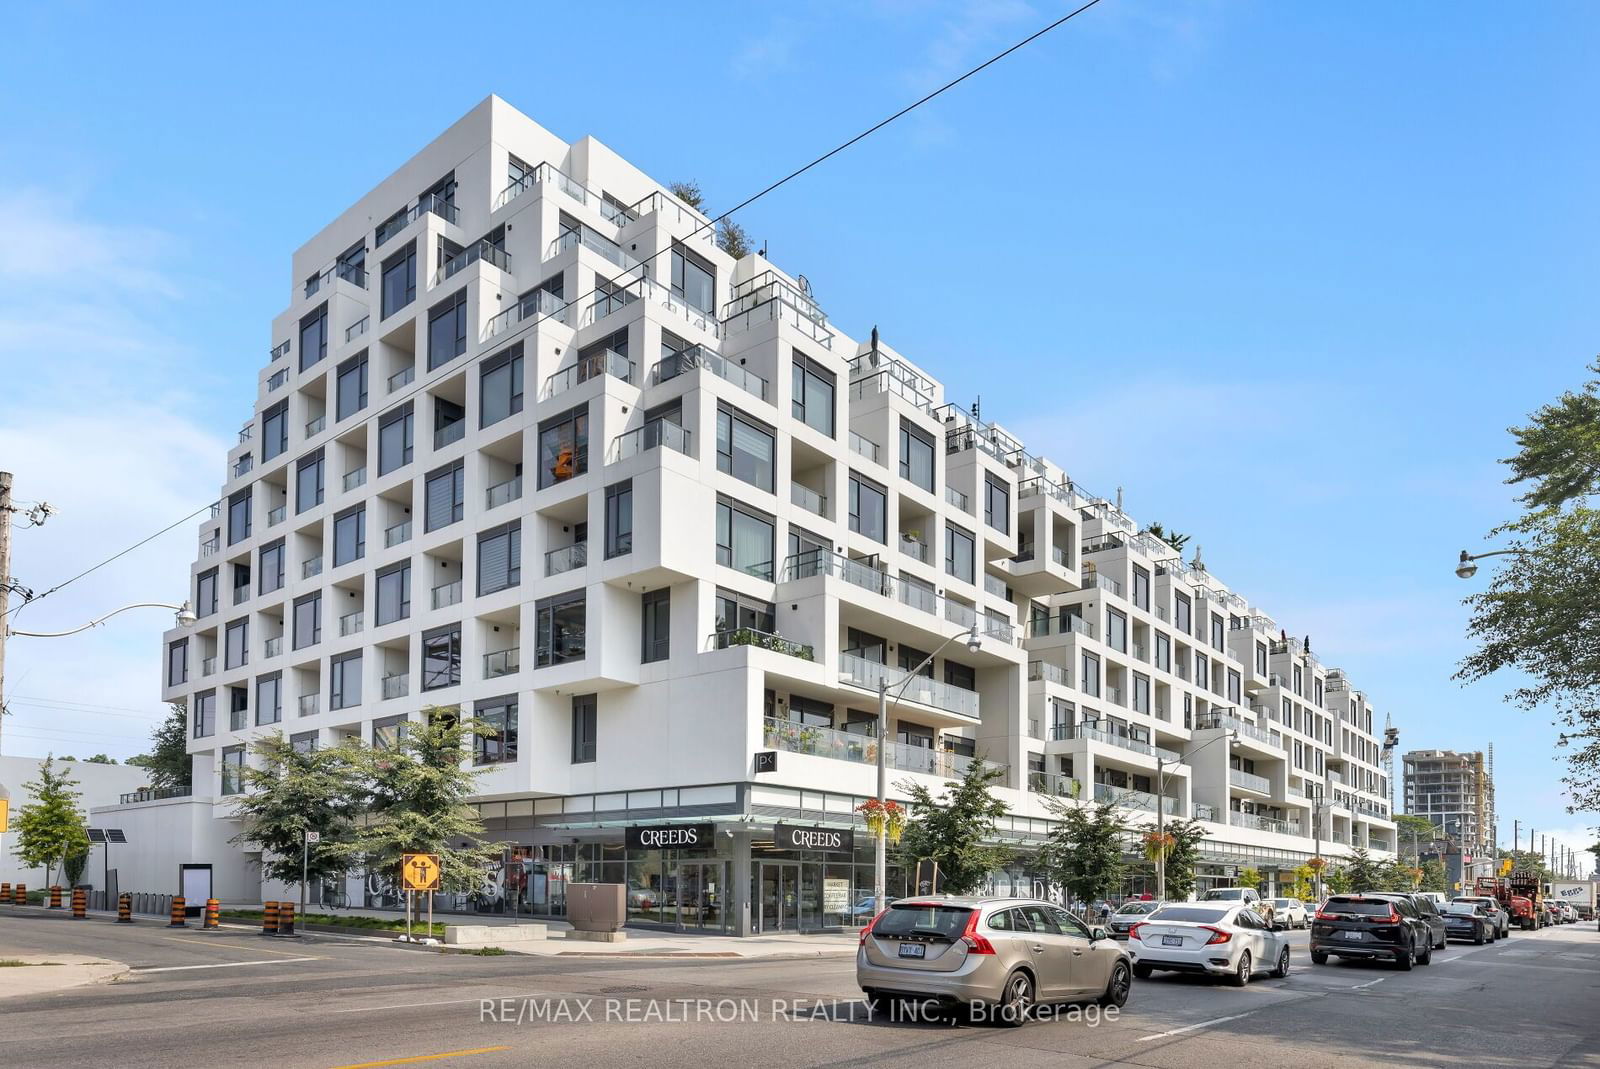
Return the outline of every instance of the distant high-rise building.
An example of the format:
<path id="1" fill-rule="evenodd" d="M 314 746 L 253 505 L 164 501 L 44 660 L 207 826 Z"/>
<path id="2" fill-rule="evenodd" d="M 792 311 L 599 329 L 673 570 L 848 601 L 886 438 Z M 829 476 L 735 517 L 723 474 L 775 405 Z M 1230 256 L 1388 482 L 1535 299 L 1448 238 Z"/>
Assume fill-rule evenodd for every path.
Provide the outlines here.
<path id="1" fill-rule="evenodd" d="M 1465 846 L 1486 849 L 1496 846 L 1494 789 L 1491 766 L 1483 751 L 1461 753 L 1445 750 L 1418 750 L 1405 753 L 1403 764 L 1405 813 L 1427 818 L 1446 836 Z"/>

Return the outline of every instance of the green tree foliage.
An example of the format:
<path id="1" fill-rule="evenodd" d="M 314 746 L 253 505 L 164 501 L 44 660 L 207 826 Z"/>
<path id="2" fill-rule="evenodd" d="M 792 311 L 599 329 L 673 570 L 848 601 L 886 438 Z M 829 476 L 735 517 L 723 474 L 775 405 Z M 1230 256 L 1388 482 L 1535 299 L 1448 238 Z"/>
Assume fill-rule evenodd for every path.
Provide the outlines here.
<path id="1" fill-rule="evenodd" d="M 1258 891 L 1260 890 L 1263 879 L 1261 872 L 1257 868 L 1249 867 L 1241 870 L 1238 877 L 1238 886 Z"/>
<path id="2" fill-rule="evenodd" d="M 671 183 L 668 187 L 669 192 L 674 196 L 692 208 L 699 210 L 703 203 L 703 194 L 697 183 L 685 181 Z"/>
<path id="3" fill-rule="evenodd" d="M 1189 535 L 1176 532 L 1167 532 L 1161 523 L 1150 523 L 1144 529 L 1142 533 L 1147 533 L 1166 543 L 1175 550 L 1181 553 L 1190 539 Z"/>
<path id="4" fill-rule="evenodd" d="M 65 771 L 57 771 L 53 758 L 48 757 L 39 767 L 38 778 L 23 787 L 32 800 L 15 814 L 14 827 L 17 838 L 12 852 L 28 867 L 44 867 L 48 884 L 53 869 L 72 855 L 88 852 L 89 842 L 84 816 L 76 804 L 81 794 L 75 789 L 77 782 Z"/>
<path id="5" fill-rule="evenodd" d="M 1345 894 L 1355 889 L 1354 881 L 1349 866 L 1335 866 L 1331 865 L 1324 871 L 1323 882 L 1325 892 L 1333 894 Z"/>
<path id="6" fill-rule="evenodd" d="M 1536 873 L 1540 881 L 1548 881 L 1553 878 L 1553 874 L 1547 863 L 1546 859 L 1540 854 L 1526 851 L 1510 851 L 1502 849 L 1497 852 L 1501 860 L 1510 859 L 1513 863 L 1513 869 L 1517 871 L 1526 871 Z"/>
<path id="7" fill-rule="evenodd" d="M 1200 821 L 1173 820 L 1165 824 L 1165 832 L 1173 838 L 1173 845 L 1167 850 L 1165 884 L 1166 895 L 1169 900 L 1184 901 L 1193 895 L 1195 887 L 1195 872 L 1199 857 L 1199 846 L 1208 833 Z"/>
<path id="8" fill-rule="evenodd" d="M 1397 826 L 1396 841 L 1396 853 L 1409 855 L 1412 849 L 1413 833 L 1419 851 L 1425 851 L 1434 839 L 1441 836 L 1441 831 L 1434 823 L 1424 817 L 1407 814 L 1395 814 L 1393 819 Z"/>
<path id="9" fill-rule="evenodd" d="M 1443 862 L 1437 858 L 1430 858 L 1421 862 L 1420 867 L 1423 872 L 1419 889 L 1423 891 L 1444 892 L 1449 892 L 1447 872 Z"/>
<path id="10" fill-rule="evenodd" d="M 1292 881 L 1289 893 L 1291 897 L 1297 898 L 1304 902 L 1310 902 L 1315 894 L 1315 873 L 1311 866 L 1303 864 L 1292 870 Z"/>
<path id="11" fill-rule="evenodd" d="M 454 892 L 472 891 L 481 885 L 486 865 L 499 860 L 504 844 L 484 841 L 484 828 L 475 808 L 467 801 L 481 772 L 464 766 L 467 738 L 473 731 L 490 729 L 476 721 L 459 719 L 453 711 L 433 707 L 423 710 L 424 722 L 408 724 L 396 746 L 385 749 L 362 748 L 356 758 L 366 784 L 367 813 L 348 850 L 361 857 L 369 871 L 397 873 L 404 852 L 434 853 L 440 856 L 442 889 Z"/>
<path id="12" fill-rule="evenodd" d="M 1546 705 L 1564 729 L 1561 744 L 1568 747 L 1566 783 L 1573 812 L 1600 809 L 1600 645 L 1590 639 L 1600 628 L 1600 512 L 1588 506 L 1600 487 L 1600 380 L 1589 380 L 1578 392 L 1569 391 L 1533 414 L 1526 425 L 1509 429 L 1518 447 L 1515 455 L 1503 460 L 1512 473 L 1507 482 L 1525 486 L 1523 515 L 1494 530 L 1515 553 L 1505 558 L 1486 588 L 1464 600 L 1471 611 L 1469 631 L 1479 646 L 1461 662 L 1456 678 L 1472 683 L 1509 668 L 1528 677 L 1507 696 L 1527 711 Z M 1587 370 L 1600 374 L 1600 361 Z"/>
<path id="13" fill-rule="evenodd" d="M 1382 868 L 1370 855 L 1365 848 L 1357 847 L 1348 862 L 1344 867 L 1351 889 L 1357 892 L 1383 890 L 1382 880 L 1383 874 Z"/>
<path id="14" fill-rule="evenodd" d="M 1053 882 L 1065 888 L 1074 900 L 1087 903 L 1106 896 L 1120 885 L 1125 871 L 1124 842 L 1129 829 L 1120 809 L 1111 800 L 1094 805 L 1081 805 L 1044 795 L 1045 802 L 1056 822 L 1039 854 L 1039 862 Z"/>
<path id="15" fill-rule="evenodd" d="M 902 783 L 910 798 L 908 820 L 899 844 L 899 855 L 904 866 L 914 866 L 918 860 L 931 859 L 938 864 L 943 891 L 952 894 L 969 894 L 978 891 L 991 873 L 1005 865 L 1012 855 L 1005 848 L 989 844 L 995 835 L 998 820 L 1008 812 L 1007 806 L 993 795 L 991 788 L 1001 775 L 1001 769 L 974 761 L 959 781 L 948 781 L 938 799 L 921 783 Z"/>
<path id="16" fill-rule="evenodd" d="M 167 718 L 152 730 L 152 749 L 150 753 L 128 758 L 127 765 L 145 768 L 150 774 L 151 785 L 158 788 L 190 787 L 192 783 L 192 763 L 187 751 L 188 731 L 187 713 L 182 706 L 172 705 Z"/>
<path id="17" fill-rule="evenodd" d="M 253 844 L 261 846 L 260 868 L 264 877 L 286 883 L 299 883 L 302 873 L 302 847 L 305 831 L 317 831 L 322 839 L 306 856 L 306 872 L 312 881 L 344 875 L 349 865 L 357 818 L 365 796 L 360 754 L 353 744 L 300 752 L 278 731 L 257 739 L 250 748 L 254 761 L 246 762 L 240 773 L 243 791 L 232 798 L 242 829 L 230 840 L 236 844 Z"/>
<path id="18" fill-rule="evenodd" d="M 731 219 L 724 219 L 718 224 L 717 243 L 721 249 L 736 260 L 744 257 L 753 252 L 747 233 L 738 223 Z"/>
<path id="19" fill-rule="evenodd" d="M 84 763 L 91 763 L 105 765 L 116 765 L 118 762 L 104 753 L 98 753 L 90 757 L 84 759 Z"/>

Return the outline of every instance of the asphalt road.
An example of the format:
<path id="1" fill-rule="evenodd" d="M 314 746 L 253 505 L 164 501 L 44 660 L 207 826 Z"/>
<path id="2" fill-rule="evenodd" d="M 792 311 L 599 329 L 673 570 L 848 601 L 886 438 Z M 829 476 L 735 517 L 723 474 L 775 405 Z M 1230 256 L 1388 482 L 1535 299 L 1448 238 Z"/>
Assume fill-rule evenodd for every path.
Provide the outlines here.
<path id="1" fill-rule="evenodd" d="M 1181 1067 L 1222 1064 L 1234 1069 L 1370 1066 L 1600 1066 L 1600 934 L 1592 923 L 1519 934 L 1494 946 L 1455 945 L 1409 973 L 1365 962 L 1310 966 L 1299 932 L 1294 970 L 1286 980 L 1260 978 L 1243 990 L 1171 975 L 1136 982 L 1128 1007 L 1115 1021 L 1064 1020 L 1010 1029 L 872 1020 L 857 997 L 851 959 L 622 959 L 465 956 L 331 937 L 269 940 L 242 928 L 215 933 L 169 930 L 148 919 L 130 927 L 57 916 L 0 915 L 0 953 L 85 953 L 121 960 L 136 970 L 119 984 L 0 1001 L 0 1064 L 18 1067 L 325 1067 L 428 1065 L 474 1069 L 551 1062 L 658 1069 L 778 1065 L 826 1067 L 964 1065 Z"/>

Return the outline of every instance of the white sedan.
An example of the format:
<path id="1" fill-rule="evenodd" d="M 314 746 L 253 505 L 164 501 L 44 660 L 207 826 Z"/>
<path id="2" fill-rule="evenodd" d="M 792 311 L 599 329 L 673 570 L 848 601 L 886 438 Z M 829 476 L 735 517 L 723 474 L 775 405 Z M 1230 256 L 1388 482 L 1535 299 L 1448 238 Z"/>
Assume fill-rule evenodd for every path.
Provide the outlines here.
<path id="1" fill-rule="evenodd" d="M 1272 910 L 1273 917 L 1277 922 L 1287 928 L 1308 928 L 1310 915 L 1304 903 L 1297 898 L 1274 898 L 1266 901 Z"/>
<path id="2" fill-rule="evenodd" d="M 1231 902 L 1200 902 L 1165 906 L 1129 930 L 1128 948 L 1132 956 L 1134 976 L 1147 979 L 1156 971 L 1179 971 L 1227 977 L 1234 986 L 1245 986 L 1257 968 L 1268 970 L 1275 978 L 1287 976 L 1290 969 L 1290 946 L 1286 928 L 1275 922 L 1270 923 L 1252 908 Z"/>

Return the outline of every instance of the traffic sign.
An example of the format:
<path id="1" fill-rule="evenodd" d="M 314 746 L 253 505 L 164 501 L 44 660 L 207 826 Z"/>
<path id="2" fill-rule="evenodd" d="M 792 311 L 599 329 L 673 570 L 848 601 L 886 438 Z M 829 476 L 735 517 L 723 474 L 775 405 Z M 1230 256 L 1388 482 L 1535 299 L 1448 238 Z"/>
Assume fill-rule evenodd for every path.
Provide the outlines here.
<path id="1" fill-rule="evenodd" d="M 8 829 L 9 799 L 4 797 L 0 797 L 0 833 L 5 833 Z"/>
<path id="2" fill-rule="evenodd" d="M 320 844 L 320 832 L 308 830 L 305 833 L 305 842 L 308 844 Z"/>
<path id="3" fill-rule="evenodd" d="M 403 856 L 401 869 L 403 888 L 409 891 L 433 891 L 439 889 L 441 872 L 439 856 L 434 854 L 408 853 Z"/>

